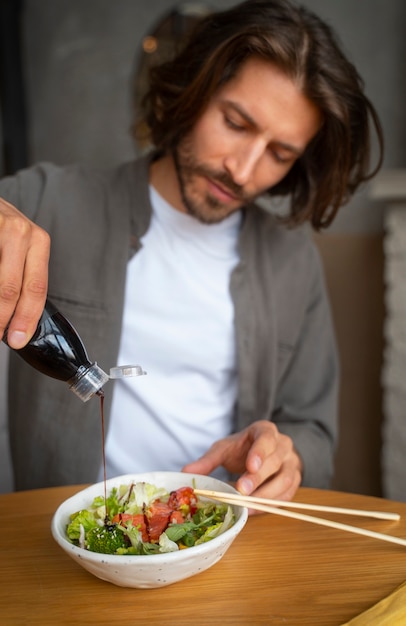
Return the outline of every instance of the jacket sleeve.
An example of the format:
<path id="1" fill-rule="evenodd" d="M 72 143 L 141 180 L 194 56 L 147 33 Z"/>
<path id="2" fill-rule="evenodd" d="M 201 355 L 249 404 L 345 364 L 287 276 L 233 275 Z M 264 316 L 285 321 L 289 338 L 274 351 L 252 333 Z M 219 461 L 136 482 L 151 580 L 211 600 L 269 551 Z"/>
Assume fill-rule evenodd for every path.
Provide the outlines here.
<path id="1" fill-rule="evenodd" d="M 48 164 L 39 164 L 23 170 L 12 176 L 7 176 L 0 179 L 0 197 L 13 205 L 27 217 L 33 221 L 36 221 L 38 206 L 41 201 L 46 184 L 47 176 L 49 172 L 56 168 Z"/>
<path id="2" fill-rule="evenodd" d="M 301 325 L 295 345 L 283 347 L 291 352 L 288 362 L 277 388 L 272 420 L 276 423 L 280 432 L 290 436 L 303 462 L 304 470 L 302 485 L 323 488 L 329 487 L 333 472 L 333 463 L 337 437 L 337 413 L 339 378 L 339 363 L 329 302 L 326 290 L 322 266 L 317 250 L 313 246 L 309 271 L 308 296 L 301 320 Z"/>

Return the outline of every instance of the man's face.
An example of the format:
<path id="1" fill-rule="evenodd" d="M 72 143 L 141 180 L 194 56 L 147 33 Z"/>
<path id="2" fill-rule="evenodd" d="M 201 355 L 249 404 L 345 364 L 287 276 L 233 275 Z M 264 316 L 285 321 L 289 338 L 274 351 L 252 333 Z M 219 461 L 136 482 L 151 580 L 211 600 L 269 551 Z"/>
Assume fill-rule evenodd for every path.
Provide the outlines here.
<path id="1" fill-rule="evenodd" d="M 238 75 L 217 92 L 191 131 L 179 144 L 174 154 L 183 210 L 205 223 L 217 223 L 243 206 L 246 202 L 257 197 L 284 178 L 321 126 L 322 118 L 320 110 L 301 92 L 299 87 L 276 67 L 266 61 L 252 57 L 241 68 Z"/>

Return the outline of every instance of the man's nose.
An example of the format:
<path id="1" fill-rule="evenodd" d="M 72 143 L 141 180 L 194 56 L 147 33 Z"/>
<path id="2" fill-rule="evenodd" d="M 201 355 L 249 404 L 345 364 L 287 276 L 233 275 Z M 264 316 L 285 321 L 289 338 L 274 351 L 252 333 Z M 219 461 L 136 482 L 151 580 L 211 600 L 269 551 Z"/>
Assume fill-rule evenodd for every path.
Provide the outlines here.
<path id="1" fill-rule="evenodd" d="M 228 155 L 224 163 L 226 169 L 233 179 L 235 183 L 241 186 L 247 184 L 254 174 L 257 167 L 264 154 L 266 147 L 263 141 L 258 140 L 247 142 Z"/>

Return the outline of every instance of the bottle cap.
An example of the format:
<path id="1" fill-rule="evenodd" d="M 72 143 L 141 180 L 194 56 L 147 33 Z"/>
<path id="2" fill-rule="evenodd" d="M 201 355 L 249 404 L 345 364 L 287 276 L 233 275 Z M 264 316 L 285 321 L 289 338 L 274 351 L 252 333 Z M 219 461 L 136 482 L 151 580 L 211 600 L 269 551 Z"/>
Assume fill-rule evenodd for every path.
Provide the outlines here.
<path id="1" fill-rule="evenodd" d="M 94 362 L 90 367 L 85 367 L 83 366 L 79 367 L 75 377 L 70 382 L 70 389 L 84 402 L 88 401 L 93 395 L 100 391 L 104 384 L 109 380 L 109 376 Z"/>
<path id="2" fill-rule="evenodd" d="M 110 369 L 110 379 L 117 379 L 129 377 L 134 377 L 142 375 L 147 375 L 140 365 L 124 365 L 122 366 L 117 366 Z"/>

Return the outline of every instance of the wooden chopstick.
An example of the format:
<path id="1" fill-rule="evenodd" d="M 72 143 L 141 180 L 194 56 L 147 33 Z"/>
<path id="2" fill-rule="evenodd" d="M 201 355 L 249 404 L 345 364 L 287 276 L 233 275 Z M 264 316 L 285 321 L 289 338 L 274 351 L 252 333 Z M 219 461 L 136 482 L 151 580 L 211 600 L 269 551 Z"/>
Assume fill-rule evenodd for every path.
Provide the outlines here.
<path id="1" fill-rule="evenodd" d="M 247 506 L 251 508 L 278 515 L 309 522 L 361 535 L 401 545 L 406 547 L 406 540 L 393 536 L 345 524 L 340 523 L 325 519 L 307 515 L 257 503 L 245 500 L 237 500 L 233 498 L 228 498 L 229 493 L 227 496 L 222 496 L 220 501 L 233 505 Z M 202 495 L 198 490 L 194 490 L 197 495 Z M 219 500 L 219 497 L 213 499 Z"/>
<path id="2" fill-rule="evenodd" d="M 261 504 L 267 506 L 283 507 L 335 513 L 352 515 L 368 517 L 386 520 L 400 520 L 400 515 L 396 513 L 377 511 L 362 510 L 356 509 L 301 503 L 290 501 L 285 501 L 261 498 L 254 496 L 245 496 L 241 494 L 222 492 L 207 490 L 195 489 L 195 494 L 219 500 L 225 498 L 235 500 L 235 503 L 254 509 L 254 504 Z"/>
<path id="3" fill-rule="evenodd" d="M 230 493 L 210 491 L 195 489 L 196 495 L 200 495 L 224 502 L 228 504 L 244 506 L 254 509 L 269 513 L 305 521 L 369 537 L 401 545 L 406 547 L 406 540 L 393 536 L 337 522 L 286 510 L 256 502 L 256 498 Z"/>

